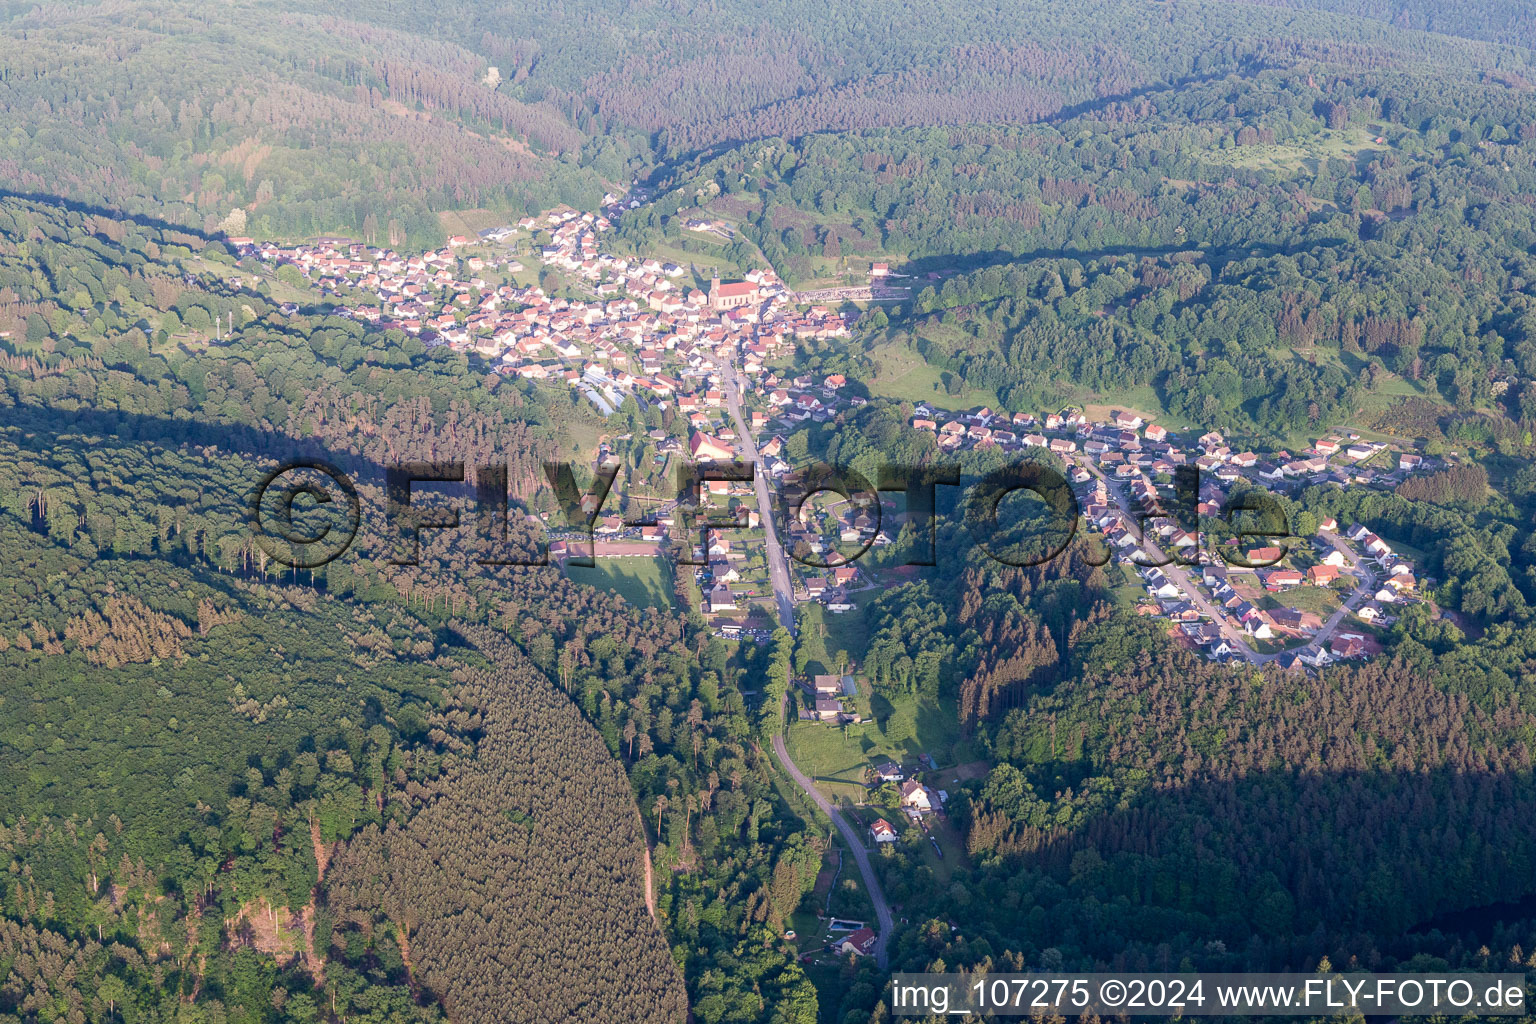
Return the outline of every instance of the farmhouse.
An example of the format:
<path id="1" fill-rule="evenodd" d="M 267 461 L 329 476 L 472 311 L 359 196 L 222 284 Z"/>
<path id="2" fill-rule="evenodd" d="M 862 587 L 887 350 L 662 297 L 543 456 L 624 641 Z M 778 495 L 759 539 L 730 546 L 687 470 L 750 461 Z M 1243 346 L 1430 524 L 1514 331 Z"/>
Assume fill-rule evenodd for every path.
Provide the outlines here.
<path id="1" fill-rule="evenodd" d="M 913 779 L 905 782 L 901 789 L 901 803 L 904 808 L 920 811 L 927 811 L 932 809 L 932 798 L 929 789 L 917 780 Z"/>

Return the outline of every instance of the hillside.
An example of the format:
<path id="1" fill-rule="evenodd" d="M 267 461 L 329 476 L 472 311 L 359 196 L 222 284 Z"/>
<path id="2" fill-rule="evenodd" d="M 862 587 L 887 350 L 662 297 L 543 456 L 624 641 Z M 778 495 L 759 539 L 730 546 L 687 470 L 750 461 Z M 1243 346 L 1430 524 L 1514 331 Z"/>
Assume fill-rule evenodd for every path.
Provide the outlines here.
<path id="1" fill-rule="evenodd" d="M 462 354 L 338 316 L 280 312 L 267 293 L 275 284 L 193 233 L 11 197 L 0 202 L 7 350 L 0 367 L 0 537 L 12 554 L 0 579 L 0 764 L 20 781 L 0 804 L 1 838 L 18 871 L 3 892 L 1 1013 L 31 1021 L 45 1004 L 104 1014 L 121 1004 L 154 1021 L 186 1009 L 247 1022 L 312 1022 L 323 1003 L 356 1020 L 504 1019 L 507 986 L 519 985 L 525 1008 L 595 1006 L 679 1021 L 686 998 L 706 1007 L 816 1000 L 789 952 L 761 946 L 814 880 L 821 850 L 768 780 L 737 681 L 759 668 L 670 611 L 639 614 L 620 598 L 570 582 L 556 567 L 466 571 L 477 535 L 448 535 L 419 567 L 394 567 L 382 466 L 403 459 L 503 460 L 515 494 L 586 412 L 513 380 L 489 388 Z M 324 569 L 286 571 L 251 533 L 248 503 L 262 472 L 298 454 L 345 466 L 356 479 L 363 512 L 356 549 Z M 411 864 L 410 886 L 404 893 L 384 882 L 377 864 L 389 855 Z M 441 914 L 449 890 L 483 916 L 472 930 Z M 658 922 L 645 913 L 644 843 L 656 860 Z M 485 848 L 486 814 L 496 817 L 520 863 Z M 491 626 L 505 639 L 485 642 L 500 670 L 462 640 Z M 750 972 L 715 966 L 738 963 L 744 945 L 759 947 Z M 517 516 L 509 542 L 534 540 Z"/>
<path id="2" fill-rule="evenodd" d="M 838 6 L 815 0 L 227 0 L 0 0 L 0 679 L 0 1024 L 608 1024 L 887 1024 L 890 972 L 1509 970 L 1536 984 L 1536 773 L 1536 19 L 1521 0 L 897 0 Z M 753 481 L 689 480 L 708 455 L 757 464 Z"/>
<path id="3" fill-rule="evenodd" d="M 1411 6 L 1389 27 L 1368 3 L 1306 3 L 1302 12 L 1256 3 L 1207 2 L 1149 5 L 1138 0 L 1097 0 L 1082 17 L 1060 0 L 998 5 L 901 3 L 835 10 L 797 0 L 769 4 L 476 4 L 223 4 L 215 15 L 188 0 L 127 4 L 12 4 L 0 17 L 0 105 L 12 129 L 11 150 L 0 164 L 0 189 L 102 204 L 205 230 L 270 237 L 342 234 L 377 243 L 441 239 L 440 211 L 483 209 L 518 215 L 568 201 L 584 208 L 658 164 L 756 139 L 888 127 L 1037 123 L 1092 113 L 1119 120 L 1166 99 L 1172 89 L 1305 64 L 1343 72 L 1428 68 L 1469 80 L 1486 73 L 1513 84 L 1530 79 L 1529 21 L 1515 6 L 1478 21 Z"/>
<path id="4" fill-rule="evenodd" d="M 520 210 L 544 208 L 566 199 L 592 203 L 603 194 L 595 176 L 561 164 L 558 155 L 578 150 L 583 139 L 556 110 L 518 101 L 483 84 L 487 64 L 481 57 L 451 43 L 325 16 L 312 7 L 275 15 L 267 4 L 221 4 L 215 17 L 203 4 L 168 2 L 121 5 L 26 4 L 0 19 L 0 104 L 11 132 L 9 150 L 0 165 L 0 189 L 139 213 L 200 230 L 267 237 L 341 234 L 382 243 L 441 239 L 437 211 L 483 205 Z"/>
<path id="5" fill-rule="evenodd" d="M 459 678 L 466 699 L 483 717 L 475 760 L 412 796 L 421 810 L 405 826 L 367 827 L 337 856 L 327 883 L 330 902 L 337 914 L 378 930 L 398 929 L 403 949 L 408 941 L 417 979 L 440 996 L 452 1019 L 469 1023 L 573 1019 L 580 1016 L 673 1023 L 687 1014 L 681 981 L 645 908 L 643 859 L 648 855 L 628 786 L 598 734 L 570 702 L 510 642 L 482 629 L 465 633 L 492 661 L 491 667 L 471 669 Z"/>

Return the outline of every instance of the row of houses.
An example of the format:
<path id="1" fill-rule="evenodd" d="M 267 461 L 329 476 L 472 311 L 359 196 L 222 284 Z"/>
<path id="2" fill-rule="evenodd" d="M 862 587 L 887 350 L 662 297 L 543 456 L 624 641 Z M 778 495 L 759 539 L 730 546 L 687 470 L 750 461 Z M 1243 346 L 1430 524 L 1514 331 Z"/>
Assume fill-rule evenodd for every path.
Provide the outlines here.
<path id="1" fill-rule="evenodd" d="M 681 283 L 687 269 L 651 258 L 624 258 L 600 251 L 599 236 L 611 227 L 606 217 L 564 209 L 486 233 L 480 241 L 456 235 L 445 248 L 414 255 L 353 243 L 324 243 L 287 247 L 233 238 L 241 254 L 296 267 L 325 293 L 368 299 L 340 307 L 344 315 L 418 335 L 430 345 L 445 345 L 480 356 L 499 373 L 535 381 L 562 382 L 585 393 L 602 412 L 611 412 L 631 393 L 658 403 L 687 405 L 718 389 L 721 361 L 739 356 L 749 378 L 760 372 L 766 361 L 792 348 L 796 338 L 848 336 L 848 320 L 822 307 L 800 312 L 788 308 L 789 294 L 771 270 L 751 271 L 743 282 L 713 282 L 709 294 Z M 502 242 L 521 231 L 548 230 L 552 242 L 540 250 L 540 259 L 590 288 L 590 300 L 551 297 L 540 286 L 490 285 L 478 273 L 489 269 L 524 270 L 520 262 L 485 251 L 481 243 Z"/>
<path id="2" fill-rule="evenodd" d="M 1159 424 L 1145 422 L 1139 414 L 1120 410 L 1105 420 L 1094 420 L 1071 408 L 1039 417 L 1027 412 L 998 412 L 985 407 L 958 414 L 942 413 L 925 402 L 915 406 L 911 427 L 935 434 L 937 444 L 943 450 L 995 446 L 1007 449 L 1044 447 L 1065 458 L 1080 453 L 1120 479 L 1132 479 L 1139 473 L 1172 474 L 1178 466 L 1194 465 L 1202 471 L 1202 480 L 1213 478 L 1217 489 L 1243 480 L 1270 485 L 1279 483 L 1394 486 L 1405 474 L 1425 468 L 1424 456 L 1410 452 L 1396 453 L 1396 467 L 1388 468 L 1381 456 L 1387 445 L 1362 439 L 1352 431 L 1320 438 L 1302 452 L 1234 450 L 1219 432 L 1208 432 L 1193 440 L 1181 441 Z"/>

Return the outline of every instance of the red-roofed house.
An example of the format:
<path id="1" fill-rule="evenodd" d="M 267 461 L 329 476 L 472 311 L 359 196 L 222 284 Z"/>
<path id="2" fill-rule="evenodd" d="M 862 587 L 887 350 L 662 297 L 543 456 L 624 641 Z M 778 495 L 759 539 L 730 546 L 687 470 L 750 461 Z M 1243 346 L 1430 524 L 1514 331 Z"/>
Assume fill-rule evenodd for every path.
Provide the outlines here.
<path id="1" fill-rule="evenodd" d="M 724 442 L 701 431 L 695 431 L 690 439 L 690 454 L 695 461 L 728 461 L 734 459 L 734 454 L 731 448 Z"/>
<path id="2" fill-rule="evenodd" d="M 863 927 L 843 937 L 834 948 L 838 953 L 868 956 L 873 953 L 877 937 L 875 932 L 867 927 Z"/>
<path id="3" fill-rule="evenodd" d="M 1336 566 L 1324 564 L 1310 566 L 1307 572 L 1309 580 L 1313 585 L 1326 587 L 1339 578 L 1340 570 Z"/>

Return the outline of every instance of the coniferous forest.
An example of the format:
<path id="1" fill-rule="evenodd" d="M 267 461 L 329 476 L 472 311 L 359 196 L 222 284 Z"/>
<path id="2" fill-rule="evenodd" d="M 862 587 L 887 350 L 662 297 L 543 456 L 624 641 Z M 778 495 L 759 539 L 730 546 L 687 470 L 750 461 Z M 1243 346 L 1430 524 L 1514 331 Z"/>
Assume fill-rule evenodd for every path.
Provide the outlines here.
<path id="1" fill-rule="evenodd" d="M 1519 0 L 1028 0 L 1016 3 L 381 2 L 0 2 L 0 1024 L 641 1021 L 650 1024 L 860 1024 L 893 1020 L 884 985 L 892 971 L 1504 971 L 1536 976 L 1536 66 L 1536 13 Z M 571 459 L 585 484 L 604 457 L 659 480 L 702 429 L 676 401 L 594 403 L 577 387 L 587 354 L 551 356 L 536 376 L 445 338 L 485 312 L 544 318 L 531 335 L 591 339 L 620 297 L 583 284 L 596 250 L 557 266 L 553 212 L 602 228 L 603 255 L 674 266 L 678 298 L 635 292 L 636 308 L 671 316 L 624 373 L 656 360 L 718 406 L 722 375 L 678 369 L 727 319 L 685 297 L 723 268 L 771 272 L 794 299 L 746 401 L 767 420 L 777 388 L 827 401 L 822 413 L 770 422 L 786 465 L 953 467 L 972 480 L 1015 461 L 1071 473 L 1086 513 L 1094 476 L 1081 452 L 944 441 L 936 425 L 1029 414 L 1141 412 L 1195 447 L 1268 468 L 1275 493 L 1232 468 L 1219 496 L 1230 505 L 1263 490 L 1311 569 L 1349 525 L 1412 560 L 1406 601 L 1370 582 L 1386 617 L 1348 620 L 1370 656 L 1305 667 L 1253 631 L 1255 659 L 1208 659 L 1172 618 L 1188 615 L 1085 525 L 1044 565 L 1009 566 L 987 552 L 1032 537 L 1039 507 L 982 544 L 958 493 L 940 492 L 936 566 L 902 565 L 924 539 L 903 523 L 860 564 L 867 585 L 841 614 L 799 592 L 795 624 L 743 639 L 712 619 L 692 566 L 668 564 L 648 601 L 565 567 L 484 560 L 485 524 L 422 533 L 421 558 L 404 560 L 388 467 L 464 463 L 465 479 L 416 491 L 437 511 L 504 481 L 503 549 L 530 563 L 562 529 L 544 463 Z M 357 488 L 357 538 L 343 558 L 296 568 L 252 531 L 252 488 L 292 458 L 336 466 Z M 443 251 L 441 318 L 361 315 L 374 286 L 272 253 L 303 244 L 373 263 Z M 945 814 L 932 833 L 903 814 L 899 787 L 864 775 L 904 745 L 908 769 L 933 750 Z M 848 669 L 868 721 L 827 723 L 792 682 Z M 894 914 L 880 960 L 807 942 L 832 919 L 877 921 L 883 899 Z M 868 847 L 870 875 L 780 760 L 784 738 Z M 1328 435 L 1377 447 L 1341 480 L 1297 464 Z M 1258 583 L 1244 594 L 1269 614 L 1296 593 Z M 1326 585 L 1304 591 L 1327 615 L 1351 597 Z M 494 257 L 480 231 L 522 223 Z M 869 839 L 876 817 L 902 824 L 899 842 Z M 1170 493 L 1172 464 L 1146 466 L 1151 485 Z"/>

